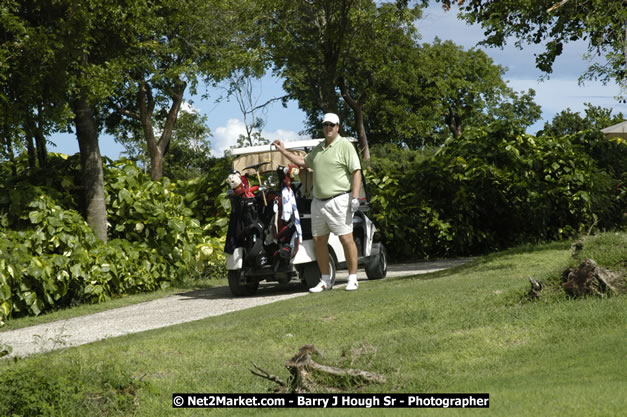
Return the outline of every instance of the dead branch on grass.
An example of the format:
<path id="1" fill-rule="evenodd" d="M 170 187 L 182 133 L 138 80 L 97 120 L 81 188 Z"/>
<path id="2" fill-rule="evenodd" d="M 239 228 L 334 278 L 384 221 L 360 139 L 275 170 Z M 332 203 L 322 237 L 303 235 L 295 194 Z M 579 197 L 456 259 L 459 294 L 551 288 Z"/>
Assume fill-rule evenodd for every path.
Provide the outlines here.
<path id="1" fill-rule="evenodd" d="M 382 383 L 386 381 L 385 376 L 371 372 L 357 369 L 346 369 L 320 364 L 313 359 L 311 355 L 322 356 L 316 347 L 310 344 L 302 346 L 297 354 L 287 361 L 286 366 L 290 374 L 287 384 L 277 376 L 270 374 L 253 363 L 256 370 L 250 370 L 255 375 L 274 382 L 279 385 L 273 390 L 281 392 L 298 393 L 326 391 L 337 391 L 339 385 L 359 386 L 371 383 Z"/>

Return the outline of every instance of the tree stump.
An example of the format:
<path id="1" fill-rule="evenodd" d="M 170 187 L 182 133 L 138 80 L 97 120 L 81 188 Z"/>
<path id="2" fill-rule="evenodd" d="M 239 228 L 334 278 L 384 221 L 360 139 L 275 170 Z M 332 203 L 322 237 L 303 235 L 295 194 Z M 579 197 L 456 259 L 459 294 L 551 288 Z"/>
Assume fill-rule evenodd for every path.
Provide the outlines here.
<path id="1" fill-rule="evenodd" d="M 539 298 L 540 298 L 541 292 L 543 288 L 543 284 L 542 281 L 538 281 L 531 277 L 527 278 L 529 279 L 531 286 L 530 290 L 527 294 L 527 298 L 531 300 L 535 300 Z"/>
<path id="2" fill-rule="evenodd" d="M 311 355 L 321 356 L 320 352 L 312 344 L 302 346 L 297 354 L 287 361 L 286 366 L 290 375 L 287 383 L 277 376 L 268 373 L 253 363 L 255 370 L 250 371 L 255 375 L 274 382 L 279 386 L 274 388 L 274 392 L 293 393 L 300 393 L 326 391 L 339 391 L 340 387 L 355 387 L 370 383 L 385 383 L 385 376 L 371 372 L 355 369 L 344 369 L 325 365 L 315 362 Z"/>
<path id="3" fill-rule="evenodd" d="M 578 267 L 566 269 L 562 276 L 562 287 L 568 295 L 575 298 L 588 295 L 603 296 L 614 295 L 618 295 L 622 286 L 620 282 L 621 278 L 619 274 L 609 271 L 598 266 L 594 260 L 590 259 L 585 259 Z"/>

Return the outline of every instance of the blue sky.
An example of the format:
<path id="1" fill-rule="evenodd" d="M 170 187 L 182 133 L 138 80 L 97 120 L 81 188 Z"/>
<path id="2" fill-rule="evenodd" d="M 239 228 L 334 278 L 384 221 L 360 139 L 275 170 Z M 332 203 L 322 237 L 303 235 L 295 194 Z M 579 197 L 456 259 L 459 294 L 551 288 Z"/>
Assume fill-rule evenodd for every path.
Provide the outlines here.
<path id="1" fill-rule="evenodd" d="M 450 12 L 444 12 L 438 4 L 426 9 L 422 19 L 416 23 L 422 36 L 421 42 L 431 43 L 436 36 L 442 40 L 450 40 L 467 49 L 474 47 L 482 49 L 498 64 L 508 69 L 504 77 L 510 87 L 519 92 L 533 88 L 536 92 L 535 102 L 542 107 L 542 119 L 529 129 L 529 133 L 534 133 L 542 127 L 545 121 L 550 121 L 556 113 L 569 108 L 573 111 L 583 113 L 586 103 L 614 109 L 614 113 L 622 112 L 627 117 L 627 105 L 619 103 L 613 98 L 620 93 L 616 84 L 604 86 L 598 82 L 586 81 L 584 85 L 579 85 L 578 80 L 590 63 L 584 59 L 586 43 L 567 44 L 563 53 L 555 63 L 553 72 L 547 80 L 540 81 L 542 74 L 535 66 L 534 54 L 543 51 L 534 45 L 524 45 L 522 50 L 515 48 L 513 40 L 503 49 L 476 46 L 483 38 L 483 30 L 477 26 L 471 26 L 457 19 L 454 7 Z M 224 95 L 224 90 L 218 87 L 207 89 L 208 98 L 190 97 L 194 110 L 206 115 L 213 135 L 211 139 L 212 152 L 216 155 L 223 155 L 224 150 L 235 143 L 239 134 L 244 133 L 243 116 L 236 101 L 222 100 L 216 104 L 216 99 Z M 263 117 L 267 124 L 262 133 L 265 138 L 289 140 L 297 139 L 304 128 L 305 115 L 298 107 L 296 102 L 290 102 L 286 109 L 277 101 L 269 107 Z M 259 103 L 284 95 L 280 80 L 266 75 L 254 88 Z M 51 146 L 51 150 L 71 154 L 78 152 L 77 140 L 73 134 L 54 135 L 51 139 L 57 146 Z M 123 149 L 110 136 L 100 135 L 100 147 L 103 155 L 116 159 Z"/>

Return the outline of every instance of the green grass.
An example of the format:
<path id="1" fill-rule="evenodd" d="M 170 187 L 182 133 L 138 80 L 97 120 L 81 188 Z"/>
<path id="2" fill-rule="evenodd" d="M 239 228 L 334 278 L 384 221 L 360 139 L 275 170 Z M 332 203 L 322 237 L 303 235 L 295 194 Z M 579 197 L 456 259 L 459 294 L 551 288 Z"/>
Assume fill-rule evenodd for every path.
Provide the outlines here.
<path id="1" fill-rule="evenodd" d="M 627 407 L 626 334 L 626 297 L 568 299 L 552 290 L 533 303 L 524 296 L 529 288 L 528 277 L 549 281 L 580 260 L 572 259 L 569 242 L 516 249 L 484 257 L 452 270 L 418 276 L 362 283 L 358 292 L 334 291 L 302 297 L 172 327 L 126 336 L 24 359 L 0 362 L 0 407 L 13 380 L 32 388 L 29 398 L 43 398 L 47 382 L 61 380 L 63 375 L 74 375 L 58 396 L 60 405 L 48 415 L 84 415 L 100 410 L 99 415 L 132 415 L 145 416 L 194 415 L 418 415 L 418 409 L 347 409 L 268 410 L 254 409 L 172 410 L 171 399 L 173 392 L 266 392 L 274 384 L 250 374 L 251 360 L 269 372 L 287 379 L 285 363 L 303 344 L 314 344 L 325 356 L 319 361 L 334 366 L 358 368 L 386 375 L 387 383 L 347 389 L 351 392 L 489 392 L 491 410 L 419 409 L 421 415 L 433 415 L 568 416 L 621 416 Z M 611 266 L 626 276 L 626 233 L 587 239 L 580 258 L 596 253 L 600 266 Z M 105 384 L 100 393 L 96 386 Z M 50 384 L 58 389 L 64 384 Z"/>

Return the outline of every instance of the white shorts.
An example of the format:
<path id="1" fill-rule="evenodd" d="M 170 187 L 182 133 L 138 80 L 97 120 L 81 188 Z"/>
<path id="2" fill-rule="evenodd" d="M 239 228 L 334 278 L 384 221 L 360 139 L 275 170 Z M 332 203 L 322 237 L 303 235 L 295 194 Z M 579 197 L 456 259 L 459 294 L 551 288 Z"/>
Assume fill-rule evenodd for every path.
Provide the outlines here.
<path id="1" fill-rule="evenodd" d="M 331 232 L 339 236 L 342 236 L 353 232 L 352 220 L 353 216 L 350 206 L 350 193 L 346 193 L 337 197 L 324 201 L 314 198 L 311 205 L 312 227 L 312 236 L 321 236 L 329 234 Z"/>

